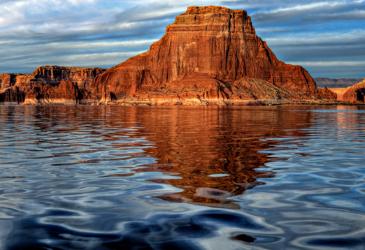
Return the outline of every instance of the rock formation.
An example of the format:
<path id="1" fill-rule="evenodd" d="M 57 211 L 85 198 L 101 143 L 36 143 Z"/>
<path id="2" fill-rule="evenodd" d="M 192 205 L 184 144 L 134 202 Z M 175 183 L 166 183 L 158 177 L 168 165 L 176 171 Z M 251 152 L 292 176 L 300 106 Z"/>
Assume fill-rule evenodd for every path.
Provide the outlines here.
<path id="1" fill-rule="evenodd" d="M 245 11 L 227 9 L 229 8 L 209 6 L 207 7 L 189 7 L 186 12 L 178 16 L 173 24 L 167 27 L 166 34 L 158 41 L 151 46 L 149 51 L 134 57 L 106 71 L 98 68 L 86 68 L 49 66 L 39 67 L 31 75 L 20 75 L 8 74 L 0 75 L 0 101 L 13 101 L 29 103 L 106 103 L 112 101 L 116 103 L 181 104 L 205 104 L 214 103 L 218 104 L 245 103 L 253 101 L 296 102 L 310 101 L 323 99 L 334 100 L 334 94 L 326 90 L 318 90 L 315 81 L 303 67 L 286 64 L 278 59 L 270 49 L 267 44 L 256 35 L 251 19 Z"/>
<path id="2" fill-rule="evenodd" d="M 189 7 L 185 13 L 177 17 L 175 22 L 167 28 L 167 32 L 162 39 L 152 45 L 149 51 L 145 53 L 132 58 L 114 67 L 97 77 L 96 86 L 100 93 L 99 98 L 107 100 L 129 100 L 133 99 L 141 100 L 162 99 L 167 97 L 178 99 L 183 101 L 189 98 L 200 100 L 216 100 L 277 99 L 285 98 L 298 99 L 311 99 L 317 97 L 317 90 L 315 81 L 305 69 L 299 66 L 288 65 L 277 59 L 266 43 L 259 38 L 256 34 L 250 18 L 245 11 L 211 6 L 207 7 Z M 257 93 L 254 88 L 261 89 Z"/>
<path id="3" fill-rule="evenodd" d="M 24 93 L 20 91 L 18 86 L 13 86 L 17 83 L 17 79 L 22 77 L 24 75 L 12 74 L 0 74 L 0 102 L 17 102 L 19 103 L 24 101 Z"/>
<path id="4" fill-rule="evenodd" d="M 322 100 L 336 101 L 338 97 L 337 93 L 326 87 L 324 88 L 318 88 L 318 98 Z"/>
<path id="5" fill-rule="evenodd" d="M 31 75 L 24 75 L 6 74 L 0 75 L 0 101 L 34 103 L 73 103 L 84 102 L 91 99 L 95 99 L 92 94 L 93 84 L 96 76 L 104 71 L 103 69 L 95 68 L 66 67 L 52 66 L 44 66 L 37 68 Z"/>
<path id="6" fill-rule="evenodd" d="M 364 80 L 358 83 L 351 87 L 347 88 L 344 92 L 342 97 L 342 101 L 346 102 L 355 103 L 365 103 L 365 78 Z"/>

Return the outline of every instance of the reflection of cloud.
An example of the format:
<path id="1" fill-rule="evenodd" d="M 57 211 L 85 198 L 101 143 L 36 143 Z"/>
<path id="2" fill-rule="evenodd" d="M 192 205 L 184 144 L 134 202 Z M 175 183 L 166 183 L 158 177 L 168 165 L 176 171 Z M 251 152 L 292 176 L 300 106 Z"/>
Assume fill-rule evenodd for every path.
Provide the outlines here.
<path id="1" fill-rule="evenodd" d="M 165 26 L 173 21 L 174 16 L 182 12 L 189 5 L 224 5 L 229 7 L 247 9 L 253 20 L 258 32 L 271 46 L 281 59 L 291 61 L 300 61 L 307 65 L 315 61 L 348 61 L 365 62 L 364 36 L 365 30 L 365 0 L 337 0 L 331 1 L 315 0 L 235 0 L 186 0 L 182 1 L 162 0 L 107 0 L 1 0 L 0 5 L 0 59 L 0 71 L 29 71 L 39 64 L 58 64 L 109 67 L 125 59 L 127 54 L 134 55 L 147 49 L 151 43 L 164 33 Z M 364 77 L 363 67 L 347 65 L 346 72 L 337 71 L 337 65 L 322 67 L 311 64 L 309 70 L 317 75 Z M 93 59 L 89 61 L 88 52 Z"/>

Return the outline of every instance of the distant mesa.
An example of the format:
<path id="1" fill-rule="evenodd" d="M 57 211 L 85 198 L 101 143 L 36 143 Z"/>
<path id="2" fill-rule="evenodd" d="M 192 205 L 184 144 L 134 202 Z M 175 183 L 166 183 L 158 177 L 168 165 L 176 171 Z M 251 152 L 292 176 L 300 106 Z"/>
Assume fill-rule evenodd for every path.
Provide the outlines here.
<path id="1" fill-rule="evenodd" d="M 48 66 L 40 67 L 30 75 L 22 75 L 6 74 L 0 75 L 0 101 L 15 101 L 25 103 L 106 103 L 129 104 L 189 104 L 193 105 L 210 104 L 242 104 L 262 102 L 277 103 L 318 102 L 332 101 L 336 100 L 337 95 L 330 90 L 317 88 L 315 80 L 311 76 L 303 67 L 287 64 L 279 60 L 265 42 L 257 36 L 250 18 L 245 11 L 213 6 L 205 7 L 189 7 L 186 12 L 176 18 L 175 22 L 167 27 L 165 35 L 151 46 L 149 51 L 131 58 L 124 62 L 107 70 L 91 68 Z"/>
<path id="2" fill-rule="evenodd" d="M 337 88 L 344 88 L 349 87 L 361 81 L 363 79 L 359 78 L 338 78 L 340 79 L 332 78 L 315 78 L 315 80 L 317 84 L 318 87 Z"/>

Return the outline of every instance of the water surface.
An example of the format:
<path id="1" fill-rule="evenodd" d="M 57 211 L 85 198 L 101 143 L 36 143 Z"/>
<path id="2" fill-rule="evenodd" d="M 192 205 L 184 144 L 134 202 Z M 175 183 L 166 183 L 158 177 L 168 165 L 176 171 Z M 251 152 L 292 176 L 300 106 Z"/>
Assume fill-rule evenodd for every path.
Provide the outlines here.
<path id="1" fill-rule="evenodd" d="M 352 106 L 306 107 L 166 107 L 58 106 L 20 106 L 2 105 L 0 112 L 0 248 L 9 249 L 275 249 L 365 249 L 365 108 Z"/>

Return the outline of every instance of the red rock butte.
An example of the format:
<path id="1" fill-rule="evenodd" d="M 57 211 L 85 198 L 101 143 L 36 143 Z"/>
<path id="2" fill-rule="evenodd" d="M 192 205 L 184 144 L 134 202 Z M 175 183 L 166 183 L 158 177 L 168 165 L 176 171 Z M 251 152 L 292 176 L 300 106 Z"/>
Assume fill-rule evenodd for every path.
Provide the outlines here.
<path id="1" fill-rule="evenodd" d="M 257 36 L 250 18 L 245 11 L 227 9 L 229 8 L 209 6 L 207 7 L 189 7 L 186 12 L 176 18 L 175 22 L 167 27 L 166 34 L 157 42 L 153 44 L 148 52 L 132 58 L 108 70 L 97 78 L 96 82 L 104 96 L 99 96 L 99 98 L 119 100 L 129 98 L 143 99 L 168 97 L 181 99 L 220 100 L 272 99 L 293 97 L 302 98 L 315 98 L 317 93 L 315 81 L 305 69 L 299 66 L 288 65 L 278 59 L 263 40 Z"/>
<path id="2" fill-rule="evenodd" d="M 283 102 L 291 102 L 330 99 L 336 99 L 335 95 L 327 90 L 319 90 L 310 74 L 301 66 L 289 65 L 279 60 L 265 42 L 257 36 L 250 18 L 244 10 L 232 10 L 224 7 L 208 6 L 206 7 L 189 7 L 186 12 L 176 17 L 175 22 L 167 27 L 165 35 L 151 46 L 149 50 L 105 71 L 98 69 L 82 69 L 61 67 L 49 68 L 43 72 L 42 67 L 32 74 L 31 80 L 23 76 L 7 76 L 14 79 L 14 84 L 6 87 L 7 96 L 0 99 L 11 99 L 21 94 L 23 98 L 16 98 L 37 102 L 57 100 L 69 100 L 79 102 L 92 101 L 100 103 L 106 103 L 110 102 L 122 104 L 138 103 L 159 104 L 230 104 L 261 100 Z M 54 79 L 55 74 L 60 76 Z"/>

